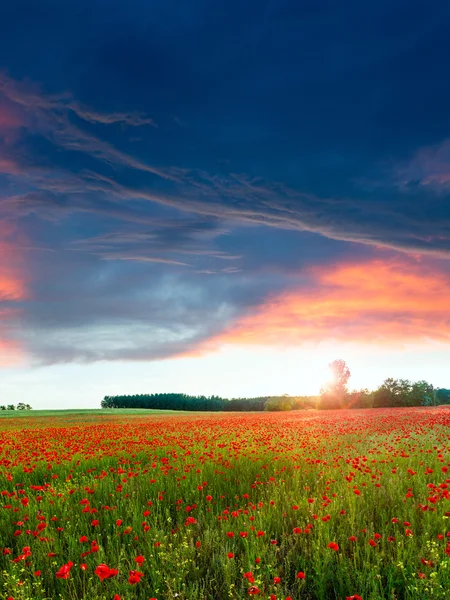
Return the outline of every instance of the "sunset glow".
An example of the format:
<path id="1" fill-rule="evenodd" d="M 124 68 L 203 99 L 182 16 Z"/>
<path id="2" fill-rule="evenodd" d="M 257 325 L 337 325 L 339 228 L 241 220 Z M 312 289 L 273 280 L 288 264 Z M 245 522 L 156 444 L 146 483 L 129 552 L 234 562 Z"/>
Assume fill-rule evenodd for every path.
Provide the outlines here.
<path id="1" fill-rule="evenodd" d="M 430 341 L 450 342 L 450 312 L 447 307 L 450 294 L 450 276 L 439 271 L 430 272 L 426 264 L 407 259 L 388 261 L 378 260 L 362 263 L 343 264 L 330 267 L 311 270 L 302 288 L 272 296 L 252 313 L 242 318 L 226 332 L 211 342 L 209 348 L 222 344 L 283 346 L 298 345 L 314 342 L 338 340 L 365 345 L 393 345 L 401 347 L 410 342 L 425 344 Z"/>

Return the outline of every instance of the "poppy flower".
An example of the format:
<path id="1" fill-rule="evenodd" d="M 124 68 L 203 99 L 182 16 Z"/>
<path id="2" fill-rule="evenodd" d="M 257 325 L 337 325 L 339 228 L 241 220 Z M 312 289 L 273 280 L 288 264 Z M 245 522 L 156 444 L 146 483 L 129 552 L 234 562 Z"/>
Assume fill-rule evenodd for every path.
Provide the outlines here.
<path id="1" fill-rule="evenodd" d="M 102 564 L 98 565 L 94 572 L 99 578 L 101 582 L 102 581 L 106 579 L 114 576 L 118 574 L 118 570 L 116 569 L 109 568 L 106 564 L 102 563 Z"/>
<path id="2" fill-rule="evenodd" d="M 56 573 L 56 577 L 60 579 L 68 579 L 70 575 L 70 571 L 74 563 L 70 560 L 68 563 L 60 567 L 60 568 Z"/>
<path id="3" fill-rule="evenodd" d="M 335 542 L 330 542 L 327 547 L 332 550 L 337 552 L 338 550 L 339 552 L 339 545 Z"/>
<path id="4" fill-rule="evenodd" d="M 248 590 L 248 594 L 251 595 L 256 595 L 260 594 L 260 590 L 259 588 L 255 586 L 251 586 Z"/>
<path id="5" fill-rule="evenodd" d="M 144 574 L 138 571 L 132 570 L 129 573 L 129 575 L 128 582 L 132 585 L 139 583 Z"/>

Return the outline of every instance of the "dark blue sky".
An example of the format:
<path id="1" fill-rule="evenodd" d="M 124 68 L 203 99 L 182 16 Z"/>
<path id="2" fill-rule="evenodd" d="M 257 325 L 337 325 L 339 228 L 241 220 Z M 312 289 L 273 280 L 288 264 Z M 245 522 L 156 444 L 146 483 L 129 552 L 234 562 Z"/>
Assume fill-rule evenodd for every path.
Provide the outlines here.
<path id="1" fill-rule="evenodd" d="M 280 313 L 288 297 L 313 308 L 344 282 L 326 284 L 331 273 L 346 273 L 349 265 L 378 277 L 380 264 L 387 265 L 386 290 L 399 289 L 398 276 L 406 271 L 417 286 L 401 290 L 405 301 L 388 314 L 379 308 L 393 301 L 389 293 L 372 307 L 363 293 L 357 322 L 382 322 L 385 339 L 441 339 L 450 332 L 450 320 L 440 304 L 410 302 L 425 283 L 445 291 L 449 285 L 450 229 L 450 4 L 421 2 L 197 1 L 15 1 L 2 5 L 0 21 L 0 350 L 5 366 L 16 355 L 33 365 L 108 360 L 152 360 L 194 353 L 245 328 L 251 315 L 261 314 L 276 301 Z M 356 280 L 322 322 L 313 316 L 307 328 L 291 314 L 297 344 L 319 339 L 361 341 L 361 332 L 343 316 L 346 296 L 357 297 L 361 288 Z"/>

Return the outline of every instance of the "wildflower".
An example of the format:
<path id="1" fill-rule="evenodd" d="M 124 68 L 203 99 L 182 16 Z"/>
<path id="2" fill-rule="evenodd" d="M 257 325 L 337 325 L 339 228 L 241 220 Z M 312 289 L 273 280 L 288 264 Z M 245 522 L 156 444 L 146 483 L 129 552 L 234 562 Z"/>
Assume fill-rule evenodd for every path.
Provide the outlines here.
<path id="1" fill-rule="evenodd" d="M 300 571 L 299 571 L 296 576 L 297 579 L 305 579 L 306 576 L 304 572 Z"/>
<path id="2" fill-rule="evenodd" d="M 142 565 L 143 564 L 145 560 L 144 556 L 143 556 L 140 555 L 135 558 L 135 562 L 140 565 Z"/>
<path id="3" fill-rule="evenodd" d="M 118 570 L 116 569 L 109 568 L 106 564 L 102 563 L 103 564 L 98 565 L 94 572 L 99 578 L 101 582 L 105 579 L 112 577 L 118 574 Z"/>
<path id="4" fill-rule="evenodd" d="M 144 574 L 138 571 L 132 570 L 129 573 L 129 575 L 128 582 L 132 585 L 139 583 Z"/>
<path id="5" fill-rule="evenodd" d="M 68 579 L 70 575 L 70 570 L 74 563 L 71 561 L 67 562 L 69 563 L 62 565 L 59 570 L 56 573 L 56 577 L 60 579 Z"/>
<path id="6" fill-rule="evenodd" d="M 330 542 L 327 547 L 332 550 L 337 552 L 338 550 L 339 552 L 339 545 L 335 542 Z"/>

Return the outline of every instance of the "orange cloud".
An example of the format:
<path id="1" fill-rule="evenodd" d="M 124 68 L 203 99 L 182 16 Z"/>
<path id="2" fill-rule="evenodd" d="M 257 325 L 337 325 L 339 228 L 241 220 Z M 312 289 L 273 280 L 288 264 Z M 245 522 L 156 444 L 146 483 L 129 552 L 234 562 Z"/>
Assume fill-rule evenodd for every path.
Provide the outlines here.
<path id="1" fill-rule="evenodd" d="M 19 310 L 14 304 L 27 298 L 27 289 L 25 272 L 21 254 L 17 249 L 16 239 L 17 234 L 8 225 L 0 223 L 0 366 L 9 365 L 18 361 L 22 355 L 20 346 L 11 333 L 12 325 L 19 314 Z"/>
<path id="2" fill-rule="evenodd" d="M 421 342 L 428 340 L 450 342 L 450 276 L 440 272 L 426 271 L 425 265 L 407 259 L 401 262 L 385 262 L 378 260 L 356 264 L 343 264 L 336 266 L 310 270 L 308 285 L 294 291 L 286 292 L 270 298 L 253 313 L 242 318 L 225 333 L 210 341 L 201 351 L 215 349 L 224 344 L 285 346 L 332 340 L 370 344 Z"/>

